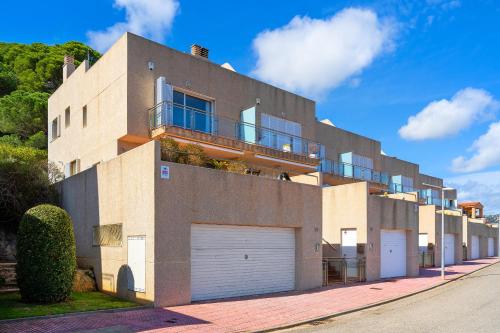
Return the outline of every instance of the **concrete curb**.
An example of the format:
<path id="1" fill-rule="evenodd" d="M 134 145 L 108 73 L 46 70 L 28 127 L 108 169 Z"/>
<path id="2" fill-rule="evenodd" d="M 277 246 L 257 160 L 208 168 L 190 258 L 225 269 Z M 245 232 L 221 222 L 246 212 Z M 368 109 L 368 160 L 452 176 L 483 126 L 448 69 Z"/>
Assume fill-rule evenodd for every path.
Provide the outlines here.
<path id="1" fill-rule="evenodd" d="M 145 309 L 152 308 L 152 305 L 139 305 L 137 306 L 121 308 L 102 309 L 98 310 L 84 311 L 64 313 L 51 315 L 44 315 L 29 317 L 23 317 L 19 318 L 7 319 L 0 320 L 0 324 L 3 324 L 17 322 L 21 322 L 39 320 L 58 318 L 62 317 L 79 316 L 95 314 L 104 313 L 112 313 L 129 311 Z"/>
<path id="2" fill-rule="evenodd" d="M 256 333 L 263 333 L 274 332 L 280 330 L 288 329 L 300 326 L 318 321 L 322 321 L 342 316 L 356 312 L 380 306 L 413 296 L 419 294 L 441 287 L 449 283 L 457 281 L 469 275 L 477 272 L 493 265 L 500 263 L 499 261 L 489 264 L 468 273 L 462 275 L 439 283 L 433 286 L 413 292 L 408 294 L 393 298 L 385 300 L 380 302 L 368 304 L 363 306 L 339 312 L 328 315 L 305 320 L 294 323 L 274 327 L 262 330 L 254 331 Z"/>

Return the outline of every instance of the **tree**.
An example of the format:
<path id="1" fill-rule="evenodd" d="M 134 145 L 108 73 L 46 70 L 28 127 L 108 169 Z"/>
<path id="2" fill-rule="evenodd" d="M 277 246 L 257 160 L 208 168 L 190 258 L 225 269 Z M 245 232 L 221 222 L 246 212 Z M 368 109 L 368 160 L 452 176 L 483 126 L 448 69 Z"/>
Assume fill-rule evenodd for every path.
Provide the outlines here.
<path id="1" fill-rule="evenodd" d="M 11 71 L 1 64 L 0 65 L 0 97 L 1 97 L 8 94 L 17 89 L 18 81 L 18 80 L 15 74 Z"/>
<path id="2" fill-rule="evenodd" d="M 65 54 L 72 55 L 75 59 L 75 65 L 79 65 L 84 60 L 88 57 L 92 59 L 98 59 L 100 54 L 91 48 L 81 43 L 72 41 L 63 44 L 51 46 L 40 43 L 34 43 L 29 45 L 13 43 L 0 43 L 0 64 L 9 69 L 14 73 L 18 80 L 18 89 L 26 91 L 35 91 L 52 93 L 59 87 L 62 82 L 62 73 L 63 59 Z"/>
<path id="3" fill-rule="evenodd" d="M 20 291 L 23 301 L 49 303 L 64 301 L 70 294 L 76 267 L 76 254 L 75 241 L 72 222 L 67 212 L 58 207 L 46 204 L 33 207 L 23 215 L 19 228 L 17 239 L 17 263 L 16 267 L 17 281 Z"/>
<path id="4" fill-rule="evenodd" d="M 49 96 L 47 93 L 35 92 L 15 91 L 10 94 L 0 98 L 0 132 L 7 134 L 14 134 L 23 140 L 25 140 L 39 132 L 46 133 L 47 123 L 47 105 Z"/>
<path id="5" fill-rule="evenodd" d="M 43 203 L 58 203 L 58 198 L 57 192 L 49 181 L 47 159 L 47 151 L 21 146 L 17 147 L 0 143 L 0 226 L 15 231 L 24 212 L 31 207 Z"/>

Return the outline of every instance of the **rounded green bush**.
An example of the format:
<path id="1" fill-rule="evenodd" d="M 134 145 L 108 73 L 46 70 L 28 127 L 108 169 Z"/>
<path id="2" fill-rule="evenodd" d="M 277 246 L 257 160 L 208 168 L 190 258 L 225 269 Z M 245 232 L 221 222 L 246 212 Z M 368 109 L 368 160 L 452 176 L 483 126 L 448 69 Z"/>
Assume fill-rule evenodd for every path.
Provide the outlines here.
<path id="1" fill-rule="evenodd" d="M 23 300 L 28 302 L 51 303 L 65 300 L 70 294 L 76 267 L 76 254 L 74 233 L 71 219 L 67 212 L 55 206 L 44 204 L 32 208 L 25 212 L 20 222 L 17 239 L 17 264 L 16 269 L 18 286 Z"/>

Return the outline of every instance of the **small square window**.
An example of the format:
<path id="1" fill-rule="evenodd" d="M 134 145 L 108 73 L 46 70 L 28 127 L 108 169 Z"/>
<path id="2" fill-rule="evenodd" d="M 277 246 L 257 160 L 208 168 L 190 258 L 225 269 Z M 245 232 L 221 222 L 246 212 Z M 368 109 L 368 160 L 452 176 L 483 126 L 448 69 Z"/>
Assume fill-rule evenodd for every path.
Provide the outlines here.
<path id="1" fill-rule="evenodd" d="M 87 127 L 87 106 L 85 106 L 87 105 L 83 106 L 82 115 L 82 122 L 83 128 Z"/>
<path id="2" fill-rule="evenodd" d="M 70 107 L 67 107 L 65 111 L 65 126 L 66 128 L 70 126 L 71 119 L 70 118 Z"/>

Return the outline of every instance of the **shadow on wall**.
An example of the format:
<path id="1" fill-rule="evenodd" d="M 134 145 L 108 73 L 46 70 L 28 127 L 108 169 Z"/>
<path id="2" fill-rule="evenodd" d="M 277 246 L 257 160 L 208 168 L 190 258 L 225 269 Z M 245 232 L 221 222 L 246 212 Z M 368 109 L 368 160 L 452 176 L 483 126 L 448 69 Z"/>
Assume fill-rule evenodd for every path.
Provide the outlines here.
<path id="1" fill-rule="evenodd" d="M 131 269 L 127 264 L 123 264 L 120 268 L 118 272 L 117 281 L 116 292 L 119 297 L 123 298 L 127 298 L 129 295 L 129 289 L 134 291 L 135 280 Z"/>

